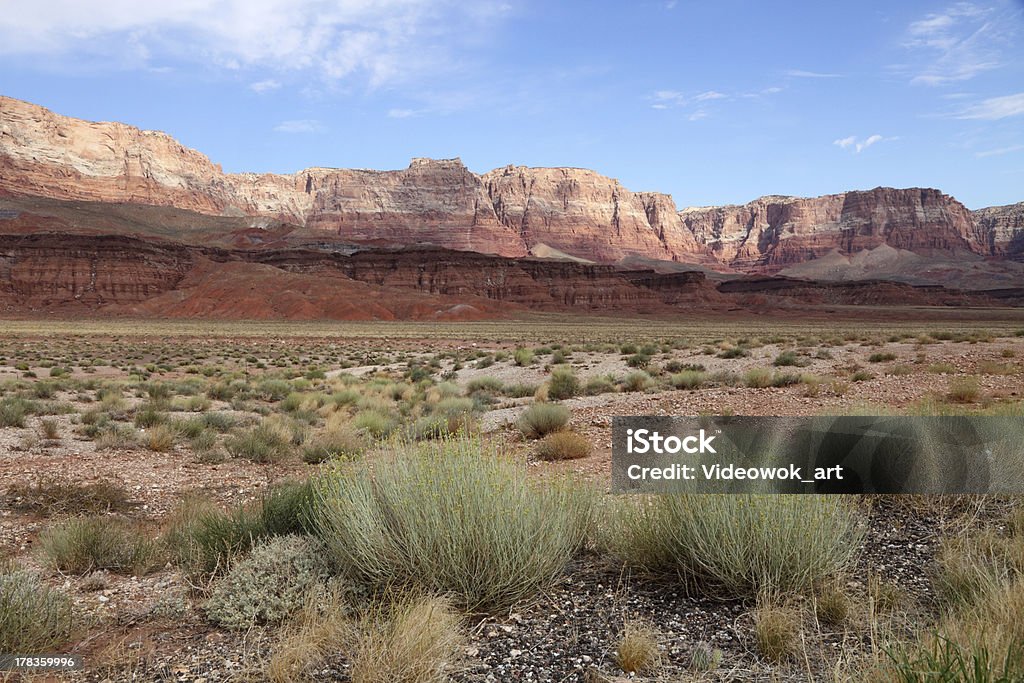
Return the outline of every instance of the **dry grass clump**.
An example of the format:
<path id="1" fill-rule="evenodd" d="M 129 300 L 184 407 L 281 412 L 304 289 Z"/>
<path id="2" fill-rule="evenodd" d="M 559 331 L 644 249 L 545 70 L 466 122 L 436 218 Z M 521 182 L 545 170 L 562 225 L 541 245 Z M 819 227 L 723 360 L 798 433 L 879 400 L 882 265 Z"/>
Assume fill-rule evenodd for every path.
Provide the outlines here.
<path id="1" fill-rule="evenodd" d="M 768 602 L 764 604 L 759 604 L 754 613 L 754 638 L 758 650 L 765 659 L 778 663 L 790 658 L 799 652 L 801 622 L 799 612 L 791 607 L 778 605 Z"/>
<path id="2" fill-rule="evenodd" d="M 591 442 L 583 436 L 574 432 L 566 431 L 561 431 L 550 434 L 539 441 L 535 452 L 538 459 L 547 461 L 580 459 L 588 456 L 591 451 Z"/>
<path id="3" fill-rule="evenodd" d="M 233 434 L 226 439 L 224 445 L 228 452 L 234 457 L 248 459 L 257 463 L 264 463 L 280 461 L 293 453 L 292 436 L 281 423 L 268 420 L 263 420 L 253 428 Z"/>
<path id="4" fill-rule="evenodd" d="M 74 625 L 72 602 L 63 592 L 47 587 L 36 574 L 21 568 L 9 561 L 0 561 L 0 653 L 41 653 L 55 651 L 69 639 Z"/>
<path id="5" fill-rule="evenodd" d="M 672 387 L 676 389 L 694 390 L 701 388 L 705 383 L 706 379 L 706 375 L 703 371 L 685 370 L 671 376 L 669 381 Z"/>
<path id="6" fill-rule="evenodd" d="M 144 440 L 149 450 L 156 452 L 165 452 L 170 450 L 174 443 L 177 434 L 174 428 L 166 424 L 159 424 L 145 431 Z"/>
<path id="7" fill-rule="evenodd" d="M 321 680 L 324 665 L 330 658 L 338 656 L 340 646 L 356 641 L 356 630 L 349 616 L 343 593 L 335 587 L 309 591 L 302 610 L 282 626 L 283 633 L 267 663 L 265 672 L 268 679 L 274 683 L 308 682 Z"/>
<path id="8" fill-rule="evenodd" d="M 571 414 L 568 408 L 559 404 L 535 402 L 528 407 L 520 416 L 518 422 L 519 429 L 526 438 L 533 439 L 540 438 L 564 428 L 569 421 Z"/>
<path id="9" fill-rule="evenodd" d="M 351 675 L 353 683 L 446 683 L 460 668 L 465 639 L 461 618 L 444 599 L 435 597 L 402 600 L 387 608 L 382 608 L 363 619 L 351 657 Z"/>
<path id="10" fill-rule="evenodd" d="M 588 490 L 565 480 L 532 481 L 521 467 L 494 452 L 491 447 L 468 438 L 431 443 L 376 464 L 372 472 L 366 469 L 335 473 L 318 486 L 319 532 L 337 569 L 353 581 L 381 591 L 396 585 L 415 587 L 433 594 L 447 594 L 468 610 L 500 611 L 553 581 L 580 548 L 591 520 L 592 498 Z"/>
<path id="11" fill-rule="evenodd" d="M 303 460 L 308 463 L 319 463 L 334 459 L 349 460 L 357 459 L 367 447 L 365 441 L 361 434 L 348 423 L 336 423 L 328 425 L 327 429 L 313 437 L 303 444 L 302 451 Z"/>
<path id="12" fill-rule="evenodd" d="M 149 538 L 135 525 L 120 519 L 103 516 L 95 516 L 72 519 L 47 529 L 39 536 L 39 549 L 47 564 L 60 570 L 82 575 L 95 570 L 104 570 L 141 575 L 153 568 L 159 561 L 159 545 Z"/>
<path id="13" fill-rule="evenodd" d="M 980 396 L 980 387 L 977 379 L 972 377 L 954 378 L 949 385 L 949 389 L 947 393 L 947 400 L 956 403 L 972 403 L 977 401 Z"/>
<path id="14" fill-rule="evenodd" d="M 694 592 L 727 598 L 753 596 L 763 591 L 782 592 L 802 591 L 836 574 L 850 563 L 858 550 L 865 530 L 861 515 L 852 503 L 842 498 L 804 495 L 673 495 L 628 501 L 614 509 L 604 528 L 604 544 L 623 561 L 656 573 L 675 574 Z"/>
<path id="15" fill-rule="evenodd" d="M 560 367 L 553 370 L 549 384 L 548 394 L 550 399 L 555 400 L 561 400 L 571 398 L 577 395 L 580 389 L 580 384 L 578 379 L 571 369 L 566 367 Z"/>
<path id="16" fill-rule="evenodd" d="M 621 669 L 628 673 L 650 674 L 657 670 L 661 663 L 661 654 L 659 646 L 659 635 L 656 629 L 649 624 L 641 621 L 630 620 L 626 622 L 615 648 L 615 656 L 616 662 Z"/>
<path id="17" fill-rule="evenodd" d="M 71 515 L 94 514 L 104 512 L 123 512 L 135 506 L 124 488 L 112 480 L 104 479 L 88 483 L 69 482 L 43 476 L 34 483 L 11 484 L 7 492 L 7 503 L 14 509 L 49 515 L 67 514 Z"/>

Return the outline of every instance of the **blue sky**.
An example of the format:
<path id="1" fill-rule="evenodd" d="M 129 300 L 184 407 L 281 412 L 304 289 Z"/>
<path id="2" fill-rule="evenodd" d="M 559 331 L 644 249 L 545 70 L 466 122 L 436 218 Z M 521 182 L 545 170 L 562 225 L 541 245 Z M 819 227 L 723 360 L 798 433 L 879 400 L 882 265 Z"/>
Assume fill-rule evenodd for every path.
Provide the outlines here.
<path id="1" fill-rule="evenodd" d="M 0 0 L 0 93 L 41 104 L 63 114 L 163 130 L 211 157 L 227 171 L 293 172 L 309 166 L 404 168 L 412 156 L 459 157 L 479 173 L 507 164 L 587 167 L 619 179 L 630 189 L 668 191 L 680 206 L 745 202 L 764 194 L 814 195 L 883 185 L 939 187 L 974 208 L 1024 200 L 1024 2 L 1017 0 L 954 2 L 777 2 L 656 0 L 572 2 L 527 0 L 184 0 L 162 3 L 134 0 Z"/>

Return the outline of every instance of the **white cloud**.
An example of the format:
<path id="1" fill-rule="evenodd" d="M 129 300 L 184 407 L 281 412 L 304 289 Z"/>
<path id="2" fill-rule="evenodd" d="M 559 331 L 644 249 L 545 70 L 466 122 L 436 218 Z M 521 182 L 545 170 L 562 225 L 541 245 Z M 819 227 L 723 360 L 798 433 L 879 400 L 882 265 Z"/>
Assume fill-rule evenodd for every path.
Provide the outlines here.
<path id="1" fill-rule="evenodd" d="M 801 78 L 839 78 L 843 75 L 835 73 L 819 72 L 797 69 L 791 69 L 784 72 L 786 76 Z"/>
<path id="2" fill-rule="evenodd" d="M 652 97 L 654 102 L 651 106 L 656 109 L 666 109 L 673 106 L 684 106 L 686 103 L 686 99 L 682 92 L 671 90 L 659 90 L 654 93 Z"/>
<path id="3" fill-rule="evenodd" d="M 911 83 L 932 86 L 940 86 L 971 79 L 982 73 L 1002 66 L 1001 47 L 1012 39 L 1013 17 L 999 16 L 993 8 L 981 7 L 968 2 L 959 2 L 938 13 L 930 14 L 908 25 L 904 46 L 916 60 L 912 65 L 899 65 L 898 70 L 911 75 Z"/>
<path id="4" fill-rule="evenodd" d="M 708 117 L 710 115 L 706 111 L 702 110 L 698 110 L 689 116 L 688 119 L 690 121 L 697 121 Z"/>
<path id="5" fill-rule="evenodd" d="M 401 119 L 415 117 L 425 113 L 421 110 L 394 108 L 387 111 L 387 116 L 391 118 Z"/>
<path id="6" fill-rule="evenodd" d="M 278 81 L 273 79 L 269 79 L 260 81 L 249 84 L 249 88 L 255 92 L 260 94 L 280 88 L 282 84 Z"/>
<path id="7" fill-rule="evenodd" d="M 1024 144 L 1017 144 L 1004 147 L 983 151 L 975 153 L 975 157 L 979 158 L 983 158 L 1002 155 L 1024 150 Z"/>
<path id="8" fill-rule="evenodd" d="M 510 7 L 495 0 L 464 3 L 457 0 L 176 0 L 169 2 L 122 0 L 87 2 L 80 0 L 40 0 L 5 4 L 0 16 L 0 54 L 38 56 L 55 60 L 147 67 L 152 60 L 192 62 L 228 69 L 260 69 L 272 72 L 308 71 L 331 81 L 358 76 L 372 87 L 401 80 L 415 80 L 420 74 L 455 65 L 455 50 L 479 40 L 480 31 L 508 12 Z"/>
<path id="9" fill-rule="evenodd" d="M 289 120 L 283 121 L 273 128 L 277 132 L 293 134 L 312 133 L 322 132 L 326 130 L 324 126 L 320 121 L 312 119 L 301 119 L 297 120 Z"/>
<path id="10" fill-rule="evenodd" d="M 1011 95 L 986 99 L 961 111 L 956 117 L 961 119 L 996 120 L 1024 114 L 1024 92 Z"/>
<path id="11" fill-rule="evenodd" d="M 897 140 L 897 137 L 887 137 L 877 134 L 873 134 L 863 140 L 859 140 L 858 136 L 852 135 L 847 137 L 834 140 L 832 144 L 842 149 L 848 149 L 852 148 L 854 152 L 858 154 L 870 147 L 880 142 L 888 140 Z"/>
<path id="12" fill-rule="evenodd" d="M 708 91 L 699 94 L 694 97 L 694 100 L 698 102 L 717 99 L 721 99 L 727 96 L 717 91 Z"/>

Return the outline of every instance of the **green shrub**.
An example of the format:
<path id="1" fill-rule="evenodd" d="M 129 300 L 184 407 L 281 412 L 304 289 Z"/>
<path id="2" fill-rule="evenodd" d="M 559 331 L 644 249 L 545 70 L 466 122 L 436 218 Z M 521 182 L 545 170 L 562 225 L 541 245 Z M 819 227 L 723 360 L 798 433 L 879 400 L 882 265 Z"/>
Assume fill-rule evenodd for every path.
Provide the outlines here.
<path id="1" fill-rule="evenodd" d="M 313 464 L 319 463 L 334 459 L 351 460 L 358 458 L 363 452 L 366 446 L 364 439 L 354 430 L 345 426 L 337 426 L 313 437 L 302 446 L 302 455 L 305 462 Z"/>
<path id="2" fill-rule="evenodd" d="M 517 348 L 514 352 L 513 356 L 514 362 L 516 366 L 528 366 L 532 364 L 534 359 L 534 353 L 530 349 L 522 348 Z"/>
<path id="3" fill-rule="evenodd" d="M 33 412 L 34 404 L 24 399 L 14 397 L 10 397 L 0 400 L 0 427 L 12 427 L 21 428 L 25 426 L 25 420 L 27 416 Z"/>
<path id="4" fill-rule="evenodd" d="M 107 427 L 101 431 L 97 437 L 95 442 L 97 450 L 107 450 L 130 449 L 138 445 L 139 437 L 139 433 L 131 425 L 116 423 L 109 423 Z"/>
<path id="5" fill-rule="evenodd" d="M 571 416 L 570 410 L 563 405 L 547 403 L 533 403 L 523 411 L 518 420 L 518 427 L 526 438 L 535 439 L 560 430 L 565 427 Z"/>
<path id="6" fill-rule="evenodd" d="M 8 561 L 0 561 L 0 653 L 36 653 L 56 651 L 69 639 L 74 625 L 72 602 L 63 592 L 47 587 L 36 574 L 20 568 Z"/>
<path id="7" fill-rule="evenodd" d="M 262 535 L 265 528 L 258 512 L 239 507 L 229 513 L 217 508 L 211 501 L 201 498 L 190 497 L 184 500 L 172 516 L 168 529 L 161 540 L 176 564 L 190 574 L 206 576 L 225 571 L 233 560 L 251 547 L 254 541 Z"/>
<path id="8" fill-rule="evenodd" d="M 676 389 L 681 389 L 692 390 L 700 388 L 705 383 L 705 373 L 700 371 L 685 370 L 671 376 L 670 381 L 671 386 Z"/>
<path id="9" fill-rule="evenodd" d="M 592 496 L 580 486 L 557 480 L 533 481 L 521 467 L 496 455 L 489 446 L 471 439 L 448 441 L 375 464 L 373 471 L 337 472 L 318 487 L 321 515 L 320 532 L 335 567 L 350 579 L 381 591 L 395 586 L 414 587 L 431 593 L 452 595 L 467 610 L 502 610 L 554 581 L 582 545 L 592 510 Z"/>
<path id="10" fill-rule="evenodd" d="M 504 395 L 511 398 L 523 398 L 533 396 L 536 392 L 538 387 L 536 385 L 526 384 L 512 384 L 504 386 L 503 391 Z"/>
<path id="11" fill-rule="evenodd" d="M 585 395 L 597 395 L 607 393 L 613 393 L 617 391 L 617 387 L 614 381 L 608 377 L 594 377 L 588 380 L 584 388 Z"/>
<path id="12" fill-rule="evenodd" d="M 383 438 L 389 435 L 397 428 L 398 424 L 394 417 L 388 413 L 372 409 L 368 409 L 360 412 L 353 420 L 353 426 L 376 438 Z"/>
<path id="13" fill-rule="evenodd" d="M 971 647 L 965 647 L 935 633 L 927 644 L 910 647 L 905 646 L 885 651 L 890 660 L 885 680 L 902 683 L 1019 683 L 1024 675 L 1024 644 L 1019 642 L 1011 645 L 1001 658 L 982 642 L 976 643 Z"/>
<path id="14" fill-rule="evenodd" d="M 653 386 L 654 382 L 650 375 L 646 372 L 642 370 L 638 370 L 629 373 L 623 380 L 622 389 L 627 392 L 639 392 L 644 391 Z"/>
<path id="15" fill-rule="evenodd" d="M 501 394 L 504 389 L 503 382 L 498 378 L 487 376 L 472 379 L 466 386 L 466 392 L 468 395 L 481 394 L 490 394 L 494 395 Z"/>
<path id="16" fill-rule="evenodd" d="M 726 349 L 717 354 L 718 357 L 724 359 L 735 359 L 749 356 L 749 352 L 745 349 L 741 347 L 733 347 Z"/>
<path id="17" fill-rule="evenodd" d="M 251 429 L 229 436 L 225 441 L 225 447 L 233 457 L 248 459 L 258 463 L 264 463 L 278 461 L 288 457 L 292 452 L 292 444 L 290 435 L 286 434 L 280 425 L 263 421 Z"/>
<path id="18" fill-rule="evenodd" d="M 869 356 L 868 361 L 872 363 L 876 363 L 892 361 L 897 358 L 896 354 L 887 352 L 883 353 L 874 353 Z"/>
<path id="19" fill-rule="evenodd" d="M 637 353 L 627 358 L 626 362 L 629 367 L 642 369 L 648 367 L 651 361 L 651 356 L 643 353 Z"/>
<path id="20" fill-rule="evenodd" d="M 971 403 L 977 401 L 980 396 L 980 387 L 977 379 L 972 377 L 955 378 L 950 383 L 947 399 L 952 402 L 961 403 Z"/>
<path id="21" fill-rule="evenodd" d="M 794 351 L 784 351 L 776 356 L 772 364 L 779 367 L 788 367 L 806 365 L 806 362 Z"/>
<path id="22" fill-rule="evenodd" d="M 40 551 L 49 565 L 57 569 L 77 574 L 85 574 L 91 571 L 104 569 L 122 573 L 144 574 L 158 561 L 158 547 L 135 526 L 123 520 L 102 516 L 72 519 L 43 531 L 39 539 Z"/>
<path id="23" fill-rule="evenodd" d="M 840 498 L 803 495 L 782 496 L 712 495 L 673 495 L 638 501 L 627 501 L 607 524 L 606 542 L 615 555 L 627 562 L 653 572 L 676 574 L 688 589 L 726 598 L 755 596 L 761 591 L 800 591 L 846 567 L 857 551 L 864 531 L 860 516 L 850 503 Z"/>
<path id="24" fill-rule="evenodd" d="M 749 388 L 766 388 L 771 386 L 773 374 L 770 370 L 763 368 L 752 368 L 745 373 L 743 377 L 743 384 Z"/>
<path id="25" fill-rule="evenodd" d="M 574 432 L 566 431 L 559 431 L 548 435 L 538 442 L 536 451 L 537 459 L 548 461 L 576 459 L 587 457 L 591 450 L 591 445 L 588 439 Z"/>
<path id="26" fill-rule="evenodd" d="M 548 394 L 551 399 L 556 400 L 561 400 L 571 398 L 577 395 L 579 388 L 579 380 L 570 368 L 556 368 L 552 374 L 550 381 Z"/>
<path id="27" fill-rule="evenodd" d="M 212 593 L 204 608 L 211 621 L 229 629 L 241 630 L 250 628 L 257 624 L 278 624 L 305 604 L 309 590 L 326 576 L 327 572 L 320 548 L 307 537 L 293 536 L 279 536 L 257 543 L 248 556 L 235 563 L 227 573 L 214 584 Z"/>

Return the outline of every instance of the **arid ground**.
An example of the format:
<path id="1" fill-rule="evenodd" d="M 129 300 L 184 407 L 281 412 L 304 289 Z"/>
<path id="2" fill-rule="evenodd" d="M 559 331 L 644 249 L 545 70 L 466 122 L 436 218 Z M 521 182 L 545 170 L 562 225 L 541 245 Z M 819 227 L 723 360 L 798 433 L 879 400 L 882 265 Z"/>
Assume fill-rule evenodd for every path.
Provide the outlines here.
<path id="1" fill-rule="evenodd" d="M 609 494 L 613 415 L 1024 414 L 1024 315 L 1017 311 L 921 310 L 879 322 L 570 318 L 545 315 L 510 321 L 453 323 L 289 323 L 11 320 L 0 323 L 0 556 L 8 585 L 24 581 L 54 617 L 18 641 L 17 607 L 0 601 L 0 636 L 38 653 L 81 653 L 86 670 L 62 676 L 75 680 L 603 681 L 608 680 L 962 680 L 911 677 L 930 666 L 981 666 L 1024 674 L 1024 655 L 1012 644 L 1024 621 L 1024 509 L 1020 502 L 984 497 L 883 497 L 760 503 L 777 521 L 810 519 L 846 546 L 790 581 L 788 559 L 775 574 L 728 581 L 713 566 L 668 568 L 640 550 L 636 500 Z M 331 483 L 350 477 L 401 477 L 395 461 L 451 450 L 498 458 L 530 490 L 563 490 L 567 478 L 588 494 L 585 527 L 530 587 L 499 588 L 483 597 L 408 572 L 386 590 L 351 555 L 354 536 L 339 537 L 346 521 L 309 522 L 309 508 L 330 507 Z M 267 546 L 284 553 L 284 575 L 303 582 L 267 588 L 281 598 L 274 614 L 233 595 L 268 570 L 245 565 Z M 730 540 L 752 553 L 809 541 L 766 526 L 764 539 Z M 422 641 L 420 678 L 402 669 L 401 644 Z M 714 513 L 740 524 L 738 510 L 716 502 Z M 329 557 L 311 570 L 303 553 Z M 476 559 L 479 575 L 489 571 L 491 559 Z M 281 538 L 305 545 L 280 549 Z"/>

